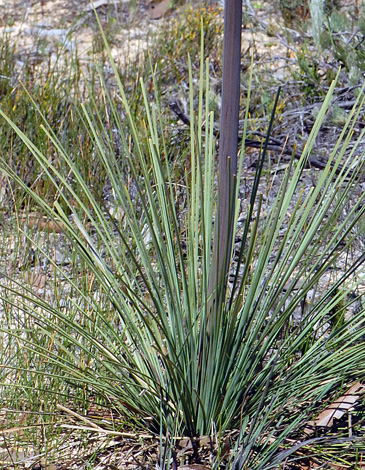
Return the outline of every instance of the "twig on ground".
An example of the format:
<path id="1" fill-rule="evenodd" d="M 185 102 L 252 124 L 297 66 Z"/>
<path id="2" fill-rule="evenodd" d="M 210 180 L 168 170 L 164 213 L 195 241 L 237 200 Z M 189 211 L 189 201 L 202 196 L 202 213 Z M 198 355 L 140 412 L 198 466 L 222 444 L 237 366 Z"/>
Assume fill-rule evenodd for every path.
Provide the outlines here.
<path id="1" fill-rule="evenodd" d="M 297 154 L 293 148 L 287 147 L 285 143 L 273 138 L 270 138 L 271 142 L 267 147 L 268 150 L 279 153 L 282 155 L 293 157 L 298 160 L 300 159 L 300 154 Z M 185 125 L 190 126 L 190 119 L 181 109 L 177 101 L 172 101 L 168 104 L 170 108 L 174 113 Z M 307 166 L 322 170 L 326 168 L 327 162 L 322 160 L 315 156 L 308 156 Z M 244 143 L 246 147 L 261 149 L 264 144 L 259 140 L 245 139 Z M 336 175 L 340 174 L 344 168 L 341 164 L 335 171 Z M 213 132 L 214 136 L 219 137 L 219 130 L 214 127 Z M 252 134 L 261 137 L 264 135 L 259 132 L 252 132 Z M 365 181 L 365 175 L 361 177 L 361 181 Z M 242 142 L 242 137 L 239 137 L 239 142 Z M 201 126 L 205 131 L 205 125 Z M 349 174 L 349 177 L 352 173 L 352 169 Z"/>

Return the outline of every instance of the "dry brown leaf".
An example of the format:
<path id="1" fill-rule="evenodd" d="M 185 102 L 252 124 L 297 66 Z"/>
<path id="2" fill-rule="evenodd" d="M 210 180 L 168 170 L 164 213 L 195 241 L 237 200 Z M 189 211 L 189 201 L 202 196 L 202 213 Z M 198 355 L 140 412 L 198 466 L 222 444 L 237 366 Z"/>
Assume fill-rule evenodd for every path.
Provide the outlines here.
<path id="1" fill-rule="evenodd" d="M 331 462 L 330 469 L 333 470 L 349 470 L 350 467 L 348 466 L 344 466 L 332 463 Z"/>
<path id="2" fill-rule="evenodd" d="M 182 449 L 177 453 L 177 457 L 179 458 L 192 449 L 193 449 L 193 446 L 190 438 L 182 438 L 178 443 L 178 448 Z M 210 440 L 209 436 L 201 436 L 201 437 L 197 439 L 197 440 L 199 447 L 204 447 L 209 445 L 210 441 Z"/>
<path id="3" fill-rule="evenodd" d="M 158 19 L 165 15 L 170 9 L 170 6 L 171 0 L 162 0 L 162 1 L 155 5 L 151 7 L 151 18 L 154 19 Z"/>
<path id="4" fill-rule="evenodd" d="M 25 272 L 24 274 L 24 278 L 25 282 L 29 284 L 33 287 L 37 289 L 41 289 L 45 287 L 47 277 L 46 276 L 46 275 L 41 272 Z"/>
<path id="5" fill-rule="evenodd" d="M 60 221 L 56 221 L 42 217 L 36 214 L 32 215 L 19 217 L 19 219 L 23 220 L 32 228 L 36 228 L 39 230 L 52 233 L 65 233 L 66 229 L 65 225 Z"/>
<path id="6" fill-rule="evenodd" d="M 349 388 L 345 395 L 340 397 L 324 409 L 318 416 L 315 420 L 307 423 L 308 427 L 305 428 L 304 431 L 307 435 L 313 434 L 315 427 L 332 427 L 334 418 L 339 419 L 355 405 L 361 394 L 365 393 L 365 385 L 363 385 L 359 382 L 357 382 Z"/>
<path id="7" fill-rule="evenodd" d="M 43 219 L 34 220 L 34 226 L 37 226 L 39 230 L 41 230 L 47 232 L 51 232 L 60 233 L 64 232 L 65 228 L 62 223 L 49 220 L 42 218 Z M 31 219 L 30 218 L 29 222 L 31 226 Z"/>
<path id="8" fill-rule="evenodd" d="M 191 438 L 181 438 L 178 443 L 178 447 L 182 448 L 186 448 L 188 445 L 189 447 L 192 445 L 191 442 Z M 208 444 L 210 443 L 210 437 L 208 436 L 202 436 L 196 439 L 199 444 L 199 446 L 209 445 Z"/>

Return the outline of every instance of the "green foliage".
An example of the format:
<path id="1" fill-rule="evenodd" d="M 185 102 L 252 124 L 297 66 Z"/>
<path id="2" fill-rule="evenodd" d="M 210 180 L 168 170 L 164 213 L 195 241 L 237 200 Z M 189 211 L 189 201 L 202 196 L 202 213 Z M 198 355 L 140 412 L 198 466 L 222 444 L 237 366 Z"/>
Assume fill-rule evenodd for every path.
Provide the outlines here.
<path id="1" fill-rule="evenodd" d="M 320 32 L 320 44 L 323 49 L 323 53 L 327 61 L 329 60 L 328 56 L 331 55 L 336 61 L 340 65 L 346 69 L 349 74 L 352 86 L 361 84 L 361 74 L 356 72 L 364 69 L 365 51 L 361 35 L 361 30 L 364 17 L 355 12 L 353 14 L 345 9 L 335 8 L 328 15 L 326 20 L 322 23 L 322 29 Z"/>
<path id="2" fill-rule="evenodd" d="M 296 0 L 292 1 L 288 0 L 279 0 L 279 7 L 283 17 L 285 25 L 289 27 L 293 27 L 303 20 L 303 19 L 307 17 L 309 9 L 307 1 Z"/>
<path id="3" fill-rule="evenodd" d="M 319 87 L 321 81 L 318 69 L 317 63 L 313 61 L 308 53 L 307 47 L 303 46 L 301 50 L 297 54 L 297 62 L 299 70 L 293 72 L 294 79 L 302 82 L 301 87 L 304 93 L 305 100 L 312 100 L 313 98 L 317 98 L 319 93 L 322 94 Z"/>
<path id="4" fill-rule="evenodd" d="M 351 23 L 349 19 L 344 11 L 340 11 L 336 10 L 331 13 L 330 19 L 329 17 L 329 22 L 331 30 L 334 33 L 344 32 L 346 31 L 351 27 Z"/>
<path id="5" fill-rule="evenodd" d="M 362 72 L 365 66 L 365 53 L 363 37 L 364 21 L 364 11 L 355 1 L 345 6 L 338 2 L 333 2 L 318 0 L 312 0 L 308 5 L 299 5 L 295 2 L 279 2 L 280 7 L 286 28 L 282 27 L 279 34 L 274 32 L 284 45 L 283 36 L 289 46 L 288 51 L 292 49 L 296 54 L 297 60 L 292 72 L 294 78 L 298 83 L 299 90 L 304 94 L 304 101 L 314 99 L 318 101 L 318 97 L 324 96 L 339 67 L 345 71 L 340 78 L 339 86 L 355 87 L 354 94 L 358 94 L 358 88 L 362 83 Z M 309 10 L 311 18 L 309 22 L 308 14 Z M 269 35 L 269 27 L 266 31 Z M 294 36 L 298 39 L 293 41 Z"/>
<path id="6" fill-rule="evenodd" d="M 320 39 L 322 30 L 324 7 L 324 0 L 310 0 L 310 10 L 312 26 L 312 31 L 316 46 L 318 47 L 320 43 Z"/>
<path id="7" fill-rule="evenodd" d="M 159 53 L 168 60 L 167 64 L 176 67 L 178 61 L 185 60 L 187 53 L 193 58 L 199 57 L 200 51 L 200 40 L 201 22 L 204 29 L 204 58 L 208 57 L 212 55 L 216 55 L 216 50 L 220 44 L 219 40 L 223 33 L 223 26 L 220 18 L 221 8 L 213 6 L 203 5 L 198 8 L 195 8 L 189 4 L 183 12 L 182 21 L 181 18 L 173 20 L 171 28 L 163 32 L 165 40 L 161 41 L 161 48 Z M 176 41 L 174 42 L 169 41 L 167 35 L 171 35 L 171 30 Z M 199 63 L 195 61 L 195 66 L 199 67 Z"/>
<path id="8" fill-rule="evenodd" d="M 327 119 L 327 122 L 330 124 L 341 128 L 346 123 L 347 119 L 347 115 L 346 111 L 339 107 L 340 106 L 333 105 L 329 111 Z"/>
<path id="9" fill-rule="evenodd" d="M 22 130 L 26 129 L 29 136 L 38 147 L 51 160 L 55 150 L 52 143 L 40 128 L 42 121 L 40 113 L 44 116 L 58 134 L 60 140 L 67 151 L 75 156 L 75 161 L 85 178 L 89 178 L 90 187 L 97 187 L 93 180 L 94 176 L 97 172 L 98 181 L 102 181 L 103 175 L 85 155 L 92 152 L 92 143 L 87 133 L 81 131 L 84 127 L 76 106 L 71 96 L 78 98 L 84 97 L 85 91 L 82 86 L 80 67 L 76 57 L 71 57 L 70 62 L 65 62 L 60 71 L 58 62 L 59 56 L 54 65 L 47 63 L 47 69 L 40 71 L 26 64 L 21 74 L 17 69 L 17 57 L 7 38 L 4 39 L 0 53 L 0 62 L 7 79 L 1 79 L 0 106 L 10 119 Z M 51 201 L 55 198 L 54 188 L 49 184 L 36 160 L 30 158 L 29 150 L 16 139 L 14 131 L 7 127 L 2 130 L 0 139 L 3 158 L 8 152 L 11 156 L 8 161 L 22 180 L 39 194 Z M 30 94 L 38 97 L 36 110 L 29 97 Z M 89 91 L 98 96 L 94 89 Z M 19 200 L 15 191 L 15 199 Z M 58 54 L 63 54 L 61 49 Z M 55 165 L 61 163 L 56 161 Z"/>

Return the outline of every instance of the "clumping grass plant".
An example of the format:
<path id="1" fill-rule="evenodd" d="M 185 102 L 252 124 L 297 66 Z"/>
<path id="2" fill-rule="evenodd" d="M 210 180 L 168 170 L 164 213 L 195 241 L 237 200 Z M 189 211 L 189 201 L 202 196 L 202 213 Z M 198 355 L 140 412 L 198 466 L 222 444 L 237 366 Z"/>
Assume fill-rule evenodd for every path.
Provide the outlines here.
<path id="1" fill-rule="evenodd" d="M 174 447 L 177 437 L 191 438 L 195 460 L 199 461 L 199 437 L 208 436 L 219 446 L 210 464 L 214 467 L 264 469 L 277 467 L 295 457 L 304 445 L 316 444 L 318 450 L 332 442 L 330 436 L 306 437 L 304 425 L 322 409 L 324 401 L 343 393 L 348 384 L 362 379 L 365 373 L 364 308 L 352 317 L 345 314 L 354 300 L 350 295 L 364 281 L 363 252 L 322 290 L 321 283 L 330 270 L 338 266 L 358 237 L 358 226 L 365 212 L 364 195 L 356 189 L 364 174 L 364 156 L 359 145 L 364 136 L 364 129 L 356 143 L 350 140 L 365 98 L 360 94 L 341 132 L 327 164 L 312 187 L 302 189 L 301 178 L 317 134 L 329 108 L 336 83 L 331 85 L 299 161 L 293 157 L 282 175 L 278 191 L 268 205 L 261 194 L 260 183 L 265 158 L 264 151 L 259 160 L 248 205 L 231 287 L 227 288 L 219 313 L 210 319 L 212 253 L 215 214 L 217 201 L 214 120 L 209 108 L 209 67 L 201 52 L 198 107 L 194 109 L 193 78 L 190 67 L 190 149 L 185 175 L 178 182 L 173 179 L 166 140 L 166 127 L 160 103 L 149 95 L 142 81 L 145 142 L 137 129 L 119 75 L 106 45 L 119 91 L 113 96 L 100 75 L 101 90 L 107 111 L 107 120 L 91 94 L 79 108 L 86 135 L 94 142 L 111 204 L 108 208 L 95 195 L 36 102 L 32 101 L 42 120 L 42 129 L 57 158 L 50 158 L 1 110 L 1 117 L 15 131 L 43 172 L 43 176 L 53 188 L 54 200 L 45 199 L 25 183 L 2 155 L 1 169 L 65 235 L 73 252 L 74 273 L 55 262 L 39 241 L 29 240 L 70 288 L 62 303 L 56 294 L 47 301 L 17 279 L 2 281 L 2 302 L 19 312 L 17 327 L 3 327 L 2 332 L 39 360 L 38 367 L 17 364 L 15 369 L 38 375 L 43 384 L 42 393 L 63 394 L 70 385 L 103 398 L 135 426 L 162 437 L 161 469 L 177 463 Z M 352 437 L 335 436 L 335 444 L 359 443 L 359 434 L 353 433 Z M 88 271 L 89 282 L 80 283 L 77 272 Z M 232 223 L 237 227 L 240 205 L 238 200 Z M 52 390 L 52 383 L 65 383 L 65 390 Z M 330 323 L 341 311 L 344 321 Z M 318 287 L 318 293 L 307 303 L 307 296 Z M 222 452 L 228 435 L 230 453 Z M 243 144 L 238 168 L 246 156 Z M 14 366 L 7 361 L 9 378 Z M 232 247 L 226 255 L 232 261 Z"/>

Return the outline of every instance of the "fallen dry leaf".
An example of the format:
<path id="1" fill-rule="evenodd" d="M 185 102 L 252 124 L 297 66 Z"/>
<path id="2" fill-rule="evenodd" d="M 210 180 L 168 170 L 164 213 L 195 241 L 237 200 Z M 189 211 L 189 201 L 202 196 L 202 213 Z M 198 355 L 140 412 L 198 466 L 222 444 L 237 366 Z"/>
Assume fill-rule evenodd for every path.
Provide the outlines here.
<path id="1" fill-rule="evenodd" d="M 171 0 L 163 0 L 156 5 L 152 6 L 151 11 L 151 18 L 154 19 L 158 19 L 165 15 L 169 10 L 170 8 L 170 4 Z"/>
<path id="2" fill-rule="evenodd" d="M 180 457 L 193 448 L 192 443 L 190 438 L 184 438 L 179 441 L 178 446 L 181 450 L 177 453 L 177 456 Z M 202 436 L 197 440 L 198 442 L 199 447 L 203 447 L 208 446 L 210 442 L 210 438 L 207 436 Z"/>
<path id="3" fill-rule="evenodd" d="M 41 217 L 37 215 L 29 215 L 28 217 L 24 216 L 19 218 L 23 220 L 32 228 L 36 228 L 39 230 L 52 233 L 64 233 L 66 229 L 65 225 L 61 222 L 48 219 L 45 217 Z"/>
<path id="4" fill-rule="evenodd" d="M 340 397 L 324 409 L 318 416 L 315 420 L 307 423 L 307 427 L 303 431 L 308 435 L 313 434 L 315 427 L 332 427 L 334 418 L 339 419 L 348 411 L 355 405 L 361 394 L 365 393 L 365 386 L 360 383 L 361 382 L 357 382 L 349 388 L 345 395 Z"/>
<path id="5" fill-rule="evenodd" d="M 59 222 L 52 221 L 52 220 L 43 219 L 41 220 L 35 221 L 34 226 L 38 225 L 39 230 L 50 232 L 60 233 L 64 232 L 63 224 Z"/>
<path id="6" fill-rule="evenodd" d="M 24 278 L 25 282 L 30 284 L 33 287 L 37 289 L 41 289 L 45 287 L 47 277 L 46 276 L 46 275 L 40 272 L 30 272 L 32 273 L 25 272 L 24 274 Z"/>

